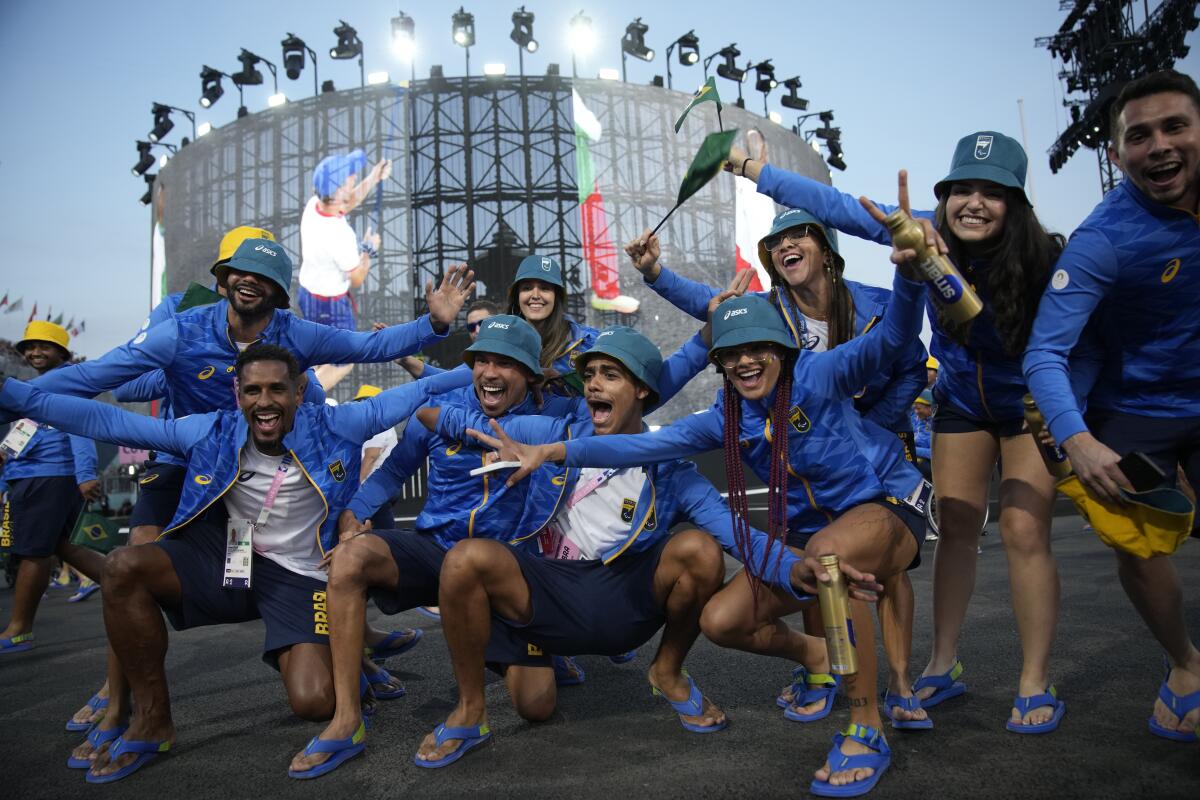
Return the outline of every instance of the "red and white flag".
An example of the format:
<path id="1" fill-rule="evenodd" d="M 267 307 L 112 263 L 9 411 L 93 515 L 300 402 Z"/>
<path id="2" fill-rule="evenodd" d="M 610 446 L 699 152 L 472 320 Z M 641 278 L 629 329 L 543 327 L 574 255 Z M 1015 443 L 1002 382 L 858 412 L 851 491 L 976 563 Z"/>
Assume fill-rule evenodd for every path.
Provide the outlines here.
<path id="1" fill-rule="evenodd" d="M 755 183 L 743 177 L 735 176 L 735 249 L 736 271 L 740 272 L 746 269 L 755 269 L 756 276 L 751 282 L 750 291 L 763 291 L 771 288 L 771 281 L 758 256 L 758 243 L 769 231 L 775 215 L 775 204 L 771 198 L 757 192 Z"/>

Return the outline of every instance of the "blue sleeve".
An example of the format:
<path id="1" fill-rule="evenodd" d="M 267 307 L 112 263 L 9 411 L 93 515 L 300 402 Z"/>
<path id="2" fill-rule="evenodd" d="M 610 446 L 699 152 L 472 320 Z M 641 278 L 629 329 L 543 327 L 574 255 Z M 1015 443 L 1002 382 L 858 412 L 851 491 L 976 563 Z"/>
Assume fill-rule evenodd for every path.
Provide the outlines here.
<path id="1" fill-rule="evenodd" d="M 356 402 L 342 404 L 333 409 L 333 417 L 337 430 L 349 440 L 363 442 L 383 431 L 392 428 L 410 418 L 416 410 L 429 400 L 431 395 L 466 385 L 471 379 L 471 371 L 464 369 L 444 373 L 431 379 L 424 379 L 387 390 L 374 397 Z"/>
<path id="2" fill-rule="evenodd" d="M 723 420 L 713 408 L 703 412 L 685 417 L 656 431 L 637 434 L 625 434 L 584 437 L 566 442 L 565 465 L 626 468 L 670 461 L 721 447 L 723 442 Z"/>
<path id="3" fill-rule="evenodd" d="M 663 266 L 657 278 L 652 282 L 643 278 L 645 284 L 671 304 L 702 322 L 706 322 L 708 305 L 712 298 L 718 294 L 719 290 L 677 274 Z"/>
<path id="4" fill-rule="evenodd" d="M 316 375 L 315 370 L 310 368 L 304 373 L 307 380 L 303 397 L 303 402 L 319 405 L 325 405 L 327 397 L 325 392 L 321 384 Z"/>
<path id="5" fill-rule="evenodd" d="M 757 182 L 757 191 L 790 208 L 802 208 L 827 225 L 847 234 L 890 246 L 891 242 L 890 233 L 863 208 L 857 198 L 807 177 L 768 165 L 763 166 Z M 876 206 L 886 214 L 895 210 L 897 206 L 875 202 Z M 914 211 L 912 216 L 933 218 L 933 211 Z"/>
<path id="6" fill-rule="evenodd" d="M 112 390 L 113 396 L 118 402 L 128 403 L 153 401 L 167 396 L 167 383 L 164 371 L 160 369 L 156 369 L 122 385 Z"/>
<path id="7" fill-rule="evenodd" d="M 891 379 L 881 388 L 879 398 L 871 408 L 864 414 L 865 418 L 890 431 L 895 421 L 905 416 L 916 398 L 927 386 L 926 362 L 929 355 L 919 338 L 914 338 L 904 350 L 903 354 L 896 360 L 892 368 Z"/>
<path id="8" fill-rule="evenodd" d="M 0 407 L 16 412 L 39 422 L 44 422 L 66 432 L 91 439 L 150 450 L 160 450 L 184 457 L 196 443 L 209 435 L 220 412 L 193 415 L 175 420 L 163 420 L 134 413 L 100 402 L 46 392 L 33 385 L 9 378 L 0 389 Z"/>
<path id="9" fill-rule="evenodd" d="M 417 471 L 428 455 L 428 442 L 431 435 L 421 424 L 409 424 L 405 428 L 400 441 L 384 461 L 359 488 L 347 506 L 358 520 L 365 521 L 386 504 L 398 493 L 406 480 Z"/>
<path id="10" fill-rule="evenodd" d="M 96 359 L 51 370 L 30 382 L 42 391 L 83 397 L 91 397 L 120 386 L 154 369 L 164 369 L 172 363 L 178 342 L 178 327 L 173 318 L 139 333 L 130 341 L 113 349 Z"/>
<path id="11" fill-rule="evenodd" d="M 421 379 L 432 377 L 447 371 L 442 368 L 433 365 L 427 362 L 426 361 L 421 375 Z"/>
<path id="12" fill-rule="evenodd" d="M 1094 227 L 1077 230 L 1058 259 L 1056 270 L 1041 299 L 1023 360 L 1023 368 L 1028 386 L 1054 438 L 1060 445 L 1076 434 L 1088 430 L 1073 390 L 1069 365 L 1070 356 L 1096 307 L 1112 288 L 1118 272 L 1117 252 L 1104 234 Z"/>
<path id="13" fill-rule="evenodd" d="M 93 440 L 77 435 L 69 434 L 70 444 L 73 456 L 76 483 L 81 484 L 88 481 L 97 479 L 97 454 L 95 444 Z"/>
<path id="14" fill-rule="evenodd" d="M 527 444 L 547 444 L 565 440 L 569 433 L 567 420 L 539 415 L 521 415 L 508 418 L 500 422 L 506 434 L 516 441 Z M 490 418 L 480 412 L 455 404 L 447 404 L 439 407 L 437 434 L 448 441 L 467 441 L 466 430 L 471 428 L 491 435 Z"/>
<path id="15" fill-rule="evenodd" d="M 416 320 L 371 332 L 355 332 L 318 324 L 306 320 L 294 319 L 291 323 L 293 333 L 298 344 L 304 348 L 303 359 L 310 364 L 339 363 L 372 363 L 388 361 L 417 352 L 427 345 L 445 338 L 445 334 L 438 334 L 433 330 L 429 315 L 425 314 Z"/>
<path id="16" fill-rule="evenodd" d="M 151 311 L 142 330 L 148 329 L 160 323 L 173 318 L 175 310 L 178 305 L 178 301 L 169 295 L 161 300 Z"/>
<path id="17" fill-rule="evenodd" d="M 763 580 L 788 592 L 798 599 L 808 599 L 809 595 L 797 593 L 791 585 L 791 567 L 801 559 L 781 542 L 772 543 L 767 533 L 751 527 L 751 552 L 748 556 L 737 547 L 730 509 L 711 483 L 698 472 L 694 465 L 688 463 L 681 466 L 673 477 L 678 479 L 673 487 L 677 494 L 677 498 L 687 517 L 698 526 L 712 535 L 721 545 L 724 550 L 756 570 L 766 561 L 767 567 Z"/>
<path id="18" fill-rule="evenodd" d="M 462 364 L 453 369 L 447 370 L 435 368 L 432 373 L 424 372 L 419 380 L 425 384 L 426 389 L 430 395 L 442 394 L 452 390 L 470 385 L 473 379 L 473 372 L 467 365 Z"/>
<path id="19" fill-rule="evenodd" d="M 801 354 L 811 367 L 805 378 L 813 383 L 814 387 L 831 397 L 851 397 L 874 375 L 896 358 L 897 353 L 910 346 L 911 341 L 919 337 L 923 308 L 924 284 L 904 279 L 897 270 L 894 279 L 892 296 L 881 323 L 866 334 L 826 352 Z"/>
<path id="20" fill-rule="evenodd" d="M 655 406 L 646 409 L 647 414 L 664 405 L 678 393 L 690 380 L 703 371 L 708 363 L 708 349 L 699 333 L 697 333 L 683 344 L 680 348 L 663 362 L 659 378 L 659 398 Z"/>

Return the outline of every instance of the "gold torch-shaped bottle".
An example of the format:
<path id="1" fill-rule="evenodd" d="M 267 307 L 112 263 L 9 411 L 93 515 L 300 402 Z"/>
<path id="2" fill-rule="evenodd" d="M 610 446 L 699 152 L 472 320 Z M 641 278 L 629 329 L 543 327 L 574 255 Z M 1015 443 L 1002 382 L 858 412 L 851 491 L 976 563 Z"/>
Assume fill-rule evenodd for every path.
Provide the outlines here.
<path id="1" fill-rule="evenodd" d="M 1040 438 L 1045 426 L 1045 419 L 1029 393 L 1023 396 L 1024 415 L 1046 467 L 1056 480 L 1061 480 L 1071 475 L 1073 470 L 1069 460 L 1064 451 L 1056 445 L 1043 443 Z"/>
<path id="2" fill-rule="evenodd" d="M 982 301 L 966 282 L 951 261 L 935 249 L 926 245 L 924 229 L 902 210 L 898 209 L 887 216 L 885 221 L 895 246 L 901 249 L 913 249 L 918 255 L 916 268 L 921 278 L 931 285 L 934 299 L 944 308 L 951 319 L 960 324 L 968 322 L 978 315 L 982 309 Z"/>
<path id="3" fill-rule="evenodd" d="M 830 673 L 840 675 L 852 675 L 857 673 L 858 667 L 853 628 L 850 616 L 848 588 L 839 566 L 838 555 L 824 555 L 819 558 L 820 564 L 825 568 L 832 579 L 829 583 L 818 582 L 818 597 L 830 663 Z"/>

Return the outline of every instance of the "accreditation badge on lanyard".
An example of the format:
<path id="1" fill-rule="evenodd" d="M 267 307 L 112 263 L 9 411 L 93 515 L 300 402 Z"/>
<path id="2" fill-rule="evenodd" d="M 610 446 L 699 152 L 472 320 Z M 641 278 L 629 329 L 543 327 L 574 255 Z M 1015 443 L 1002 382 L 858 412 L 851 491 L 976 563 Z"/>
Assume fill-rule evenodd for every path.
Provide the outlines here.
<path id="1" fill-rule="evenodd" d="M 18 421 L 12 426 L 9 432 L 0 443 L 0 449 L 10 458 L 15 458 L 20 455 L 39 428 L 38 423 L 26 418 Z"/>
<path id="2" fill-rule="evenodd" d="M 253 554 L 253 535 L 256 529 L 261 529 L 268 520 L 280 489 L 294 457 L 289 451 L 281 460 L 267 494 L 261 511 L 256 520 L 230 518 L 227 523 L 226 558 L 222 581 L 222 588 L 251 589 Z"/>

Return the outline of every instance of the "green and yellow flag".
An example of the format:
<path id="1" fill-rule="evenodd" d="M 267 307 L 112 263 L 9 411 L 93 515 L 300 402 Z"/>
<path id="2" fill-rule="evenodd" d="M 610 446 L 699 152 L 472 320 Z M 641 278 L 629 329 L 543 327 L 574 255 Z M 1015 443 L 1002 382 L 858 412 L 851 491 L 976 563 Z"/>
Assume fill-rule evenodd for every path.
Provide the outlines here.
<path id="1" fill-rule="evenodd" d="M 688 169 L 681 184 L 676 205 L 680 205 L 697 192 L 720 172 L 728 157 L 734 140 L 738 132 L 736 128 L 710 134 L 706 137 Z"/>
<path id="2" fill-rule="evenodd" d="M 219 293 L 199 284 L 192 282 L 186 289 L 177 306 L 177 312 L 200 306 L 207 305 L 220 301 L 222 297 Z"/>
<path id="3" fill-rule="evenodd" d="M 720 121 L 720 112 L 723 107 L 716 88 L 715 78 L 710 76 L 705 82 L 694 94 L 692 99 L 676 121 L 674 127 L 675 132 L 678 133 L 686 117 L 698 104 L 708 101 L 716 102 L 718 116 Z"/>
<path id="4" fill-rule="evenodd" d="M 118 545 L 119 530 L 117 526 L 112 520 L 85 508 L 78 518 L 69 543 L 86 547 L 101 553 L 108 553 Z"/>

